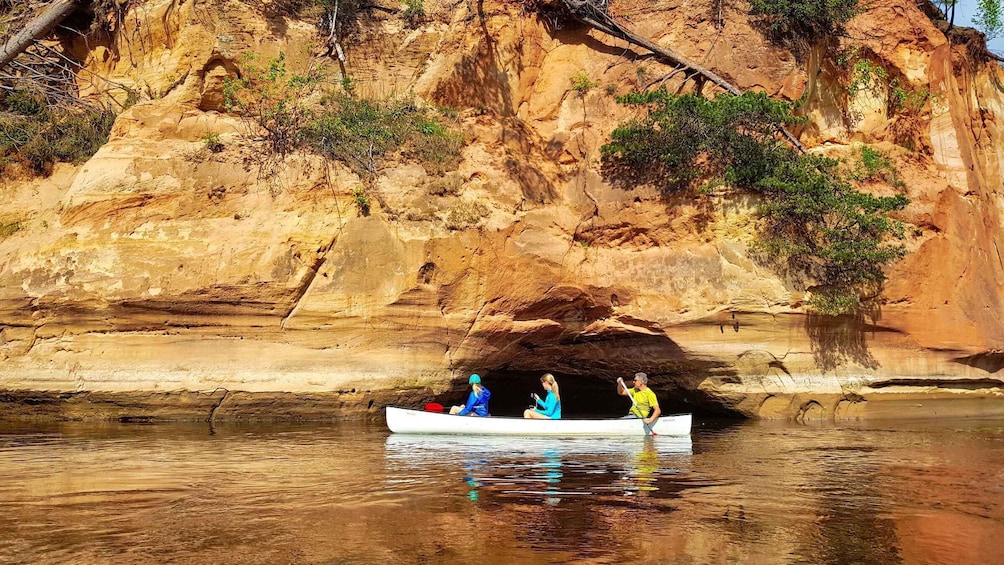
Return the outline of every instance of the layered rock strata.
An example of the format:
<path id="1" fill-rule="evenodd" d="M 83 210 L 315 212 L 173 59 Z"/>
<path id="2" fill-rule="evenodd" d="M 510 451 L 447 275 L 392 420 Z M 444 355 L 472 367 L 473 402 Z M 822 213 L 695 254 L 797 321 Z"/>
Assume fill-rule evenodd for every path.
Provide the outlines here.
<path id="1" fill-rule="evenodd" d="M 666 402 L 708 413 L 799 419 L 1004 415 L 1004 261 L 1001 257 L 1002 163 L 1000 68 L 973 60 L 909 0 L 881 0 L 849 23 L 847 35 L 903 84 L 930 91 L 933 101 L 914 117 L 894 113 L 882 84 L 847 95 L 844 73 L 822 46 L 797 55 L 769 43 L 737 7 L 714 19 L 711 3 L 617 2 L 615 9 L 638 33 L 685 54 L 740 86 L 791 100 L 803 97 L 808 122 L 797 133 L 810 150 L 850 157 L 864 142 L 891 155 L 913 203 L 903 212 L 909 255 L 890 270 L 882 308 L 854 317 L 828 318 L 807 314 L 802 293 L 749 255 L 755 220 L 750 202 L 725 193 L 701 199 L 664 196 L 652 187 L 612 185 L 599 168 L 599 147 L 631 111 L 615 102 L 609 92 L 627 92 L 671 71 L 618 40 L 575 26 L 555 30 L 509 3 L 425 3 L 430 20 L 413 30 L 391 11 L 374 11 L 348 48 L 346 68 L 364 95 L 414 94 L 458 110 L 467 141 L 459 168 L 439 177 L 404 159 L 382 171 L 375 184 L 381 198 L 370 215 L 361 215 L 351 193 L 362 181 L 346 168 L 310 155 L 289 156 L 276 175 L 261 179 L 247 124 L 224 111 L 221 81 L 236 74 L 243 53 L 287 54 L 292 64 L 304 63 L 317 30 L 302 21 L 266 17 L 237 0 L 154 0 L 134 3 L 112 43 L 76 46 L 91 71 L 142 90 L 148 98 L 119 115 L 109 142 L 84 165 L 60 165 L 49 179 L 4 180 L 2 214 L 23 227 L 0 241 L 0 403 L 8 417 L 170 419 L 379 417 L 383 405 L 459 399 L 470 371 L 478 371 L 497 389 L 515 384 L 505 376 L 551 371 L 564 390 L 612 391 L 614 379 L 643 369 Z M 605 86 L 578 96 L 568 80 L 580 71 Z M 217 135 L 227 148 L 217 154 L 206 149 L 206 135 Z M 908 133 L 914 150 L 897 145 Z"/>

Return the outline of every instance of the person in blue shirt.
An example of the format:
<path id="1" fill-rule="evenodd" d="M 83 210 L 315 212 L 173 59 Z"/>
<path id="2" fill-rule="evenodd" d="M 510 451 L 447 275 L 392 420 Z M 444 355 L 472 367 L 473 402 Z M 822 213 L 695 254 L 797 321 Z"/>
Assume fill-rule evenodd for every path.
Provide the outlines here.
<path id="1" fill-rule="evenodd" d="M 545 399 L 542 401 L 538 395 L 532 394 L 535 404 L 533 408 L 525 410 L 524 414 L 524 418 L 538 419 L 561 419 L 561 405 L 559 388 L 553 375 L 549 373 L 545 373 L 540 379 L 543 387 L 547 392 Z"/>
<path id="2" fill-rule="evenodd" d="M 450 414 L 454 414 L 464 416 L 489 416 L 488 406 L 488 402 L 490 398 L 490 391 L 481 385 L 481 377 L 477 374 L 472 374 L 469 379 L 469 383 L 472 389 L 465 404 L 451 407 Z"/>

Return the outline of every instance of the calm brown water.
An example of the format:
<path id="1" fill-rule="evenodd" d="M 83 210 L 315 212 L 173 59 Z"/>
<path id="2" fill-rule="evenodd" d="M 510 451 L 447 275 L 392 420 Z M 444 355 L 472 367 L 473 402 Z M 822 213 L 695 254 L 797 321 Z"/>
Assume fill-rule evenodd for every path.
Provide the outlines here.
<path id="1" fill-rule="evenodd" d="M 452 438 L 392 436 L 381 425 L 216 427 L 205 425 L 63 425 L 51 427 L 0 426 L 0 563 L 565 563 L 855 563 L 1004 564 L 1004 422 L 937 421 L 849 426 L 751 423 L 726 427 L 697 423 L 690 443 L 667 438 L 605 439 Z"/>

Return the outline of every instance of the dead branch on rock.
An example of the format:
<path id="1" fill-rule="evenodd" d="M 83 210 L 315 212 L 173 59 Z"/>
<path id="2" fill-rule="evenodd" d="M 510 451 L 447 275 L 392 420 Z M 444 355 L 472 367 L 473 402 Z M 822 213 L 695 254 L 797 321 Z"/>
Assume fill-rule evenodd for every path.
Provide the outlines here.
<path id="1" fill-rule="evenodd" d="M 50 36 L 58 27 L 61 34 L 82 32 L 60 26 L 66 18 L 77 10 L 84 10 L 95 16 L 95 24 L 100 20 L 104 30 L 119 18 L 126 3 L 109 0 L 55 0 L 47 5 L 39 0 L 32 0 L 9 7 L 2 4 L 5 0 L 0 0 L 0 22 L 17 32 L 8 34 L 0 55 L 0 90 L 11 92 L 17 90 L 41 93 L 50 107 L 63 109 L 103 107 L 106 102 L 96 103 L 80 99 L 79 92 L 99 83 L 103 83 L 102 91 L 119 90 L 123 95 L 108 97 L 122 109 L 136 98 L 136 93 L 128 87 L 111 81 L 84 67 L 82 63 L 68 56 L 59 45 L 53 44 Z"/>
<path id="2" fill-rule="evenodd" d="M 37 41 L 9 64 L 8 72 L 0 72 L 0 89 L 9 91 L 17 89 L 44 92 L 50 105 L 63 107 L 92 105 L 76 96 L 80 89 L 102 83 L 106 92 L 120 91 L 121 96 L 110 96 L 111 103 L 117 106 L 122 110 L 139 96 L 134 90 L 122 84 L 110 80 L 90 70 L 52 46 Z"/>
<path id="3" fill-rule="evenodd" d="M 18 32 L 10 37 L 0 49 L 0 69 L 8 65 L 12 60 L 38 40 L 46 36 L 67 17 L 81 6 L 82 0 L 56 0 L 30 21 Z"/>
<path id="4" fill-rule="evenodd" d="M 607 0 L 559 0 L 571 17 L 580 22 L 606 34 L 643 48 L 651 52 L 664 61 L 676 67 L 685 74 L 685 80 L 695 80 L 700 93 L 704 82 L 710 82 L 729 93 L 738 96 L 743 92 L 732 83 L 710 70 L 692 61 L 670 49 L 661 46 L 628 30 L 609 15 Z M 804 146 L 786 128 L 782 128 L 782 133 L 791 144 L 801 152 L 805 152 Z"/>
<path id="5" fill-rule="evenodd" d="M 346 57 L 342 44 L 356 32 L 358 27 L 358 13 L 366 11 L 381 11 L 394 14 L 402 12 L 396 8 L 391 8 L 370 2 L 360 2 L 360 0 L 333 0 L 333 3 L 325 4 L 324 11 L 320 18 L 320 32 L 325 36 L 324 45 L 325 50 L 321 57 L 333 57 L 338 61 L 343 77 L 347 76 L 345 67 Z"/>

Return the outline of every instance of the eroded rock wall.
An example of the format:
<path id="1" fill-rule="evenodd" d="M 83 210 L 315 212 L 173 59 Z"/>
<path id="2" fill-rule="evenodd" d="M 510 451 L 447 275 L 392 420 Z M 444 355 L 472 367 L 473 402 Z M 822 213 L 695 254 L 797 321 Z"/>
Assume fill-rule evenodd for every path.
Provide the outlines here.
<path id="1" fill-rule="evenodd" d="M 287 54 L 291 65 L 305 64 L 318 37 L 312 24 L 263 15 L 237 0 L 134 2 L 113 42 L 83 49 L 91 70 L 144 91 L 148 97 L 119 116 L 108 144 L 83 166 L 60 165 L 50 179 L 5 180 L 2 214 L 23 220 L 24 229 L 0 241 L 0 381 L 8 414 L 82 418 L 340 417 L 378 414 L 389 403 L 412 405 L 457 396 L 471 370 L 499 389 L 510 372 L 554 371 L 565 390 L 608 383 L 639 370 L 648 372 L 659 395 L 711 410 L 761 417 L 836 418 L 942 415 L 997 415 L 1004 412 L 1001 229 L 1000 69 L 971 59 L 909 1 L 883 0 L 850 23 L 848 35 L 904 85 L 933 94 L 925 112 L 907 118 L 890 110 L 886 84 L 847 95 L 845 74 L 821 46 L 798 56 L 769 42 L 737 7 L 716 18 L 710 3 L 618 1 L 613 8 L 634 30 L 699 62 L 742 87 L 793 100 L 802 97 L 809 122 L 798 133 L 811 150 L 849 157 L 865 142 L 890 153 L 913 203 L 903 212 L 910 254 L 891 269 L 882 309 L 854 319 L 808 316 L 800 292 L 749 256 L 754 221 L 751 203 L 726 193 L 695 200 L 665 197 L 651 187 L 614 184 L 600 169 L 599 148 L 630 112 L 611 97 L 666 77 L 672 71 L 620 41 L 570 24 L 558 30 L 512 3 L 425 3 L 429 21 L 411 30 L 397 14 L 376 10 L 347 48 L 346 68 L 363 94 L 385 96 L 412 93 L 457 109 L 467 138 L 460 167 L 440 178 L 405 160 L 381 170 L 373 214 L 361 215 L 351 196 L 361 180 L 343 166 L 308 155 L 293 155 L 263 179 L 247 124 L 224 111 L 223 77 L 235 75 L 244 53 Z M 582 72 L 602 85 L 581 95 L 571 89 L 570 77 Z M 219 154 L 208 150 L 203 139 L 212 133 L 226 145 Z M 901 147 L 908 134 L 915 150 Z"/>

